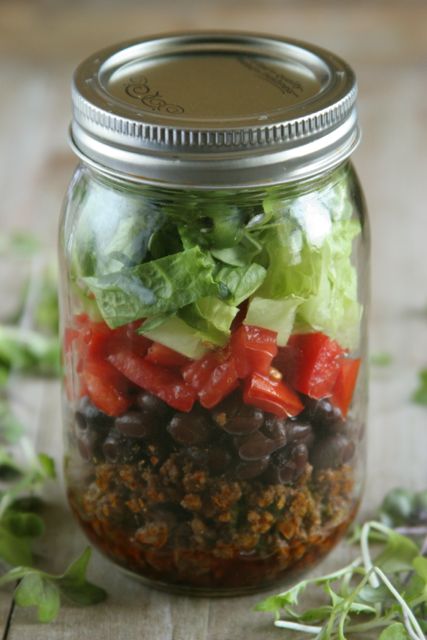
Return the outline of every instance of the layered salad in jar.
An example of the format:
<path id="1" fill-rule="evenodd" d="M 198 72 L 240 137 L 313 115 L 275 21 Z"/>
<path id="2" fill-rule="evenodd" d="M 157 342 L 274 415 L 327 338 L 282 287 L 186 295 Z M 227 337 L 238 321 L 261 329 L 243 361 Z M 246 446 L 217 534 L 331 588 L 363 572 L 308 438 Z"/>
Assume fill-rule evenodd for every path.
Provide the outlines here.
<path id="1" fill-rule="evenodd" d="M 209 593 L 241 592 L 271 585 L 313 565 L 336 543 L 354 516 L 360 494 L 359 462 L 364 421 L 362 332 L 363 298 L 357 279 L 358 249 L 363 232 L 354 173 L 348 163 L 320 180 L 250 191 L 182 191 L 130 185 L 94 176 L 88 168 L 77 171 L 68 205 L 75 213 L 75 228 L 66 251 L 68 276 L 72 283 L 64 311 L 64 390 L 68 445 L 65 465 L 70 505 L 89 538 L 107 556 L 122 567 L 158 585 Z"/>

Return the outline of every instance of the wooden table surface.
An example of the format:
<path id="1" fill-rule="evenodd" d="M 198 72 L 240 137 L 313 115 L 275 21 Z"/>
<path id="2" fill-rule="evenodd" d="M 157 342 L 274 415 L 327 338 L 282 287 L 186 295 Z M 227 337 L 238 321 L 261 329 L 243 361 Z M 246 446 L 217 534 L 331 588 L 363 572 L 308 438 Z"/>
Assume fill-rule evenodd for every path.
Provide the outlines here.
<path id="1" fill-rule="evenodd" d="M 32 230 L 52 252 L 61 200 L 75 162 L 67 147 L 66 137 L 70 111 L 69 83 L 72 70 L 83 57 L 107 44 L 140 35 L 189 28 L 231 28 L 264 31 L 304 39 L 334 50 L 353 65 L 359 80 L 361 122 L 364 136 L 354 159 L 365 189 L 373 223 L 371 350 L 390 352 L 394 361 L 387 369 L 372 368 L 367 480 L 362 514 L 371 512 L 387 490 L 400 484 L 416 490 L 427 487 L 427 410 L 410 403 L 409 398 L 416 385 L 417 370 L 427 365 L 427 196 L 427 2 L 419 0 L 338 2 L 232 1 L 133 2 L 4 0 L 0 1 L 0 231 Z M 80 638 L 129 640 L 136 637 L 153 640 L 268 640 L 289 637 L 272 626 L 270 615 L 252 612 L 251 607 L 260 597 L 215 600 L 178 597 L 152 591 L 128 579 L 95 552 L 90 577 L 107 588 L 110 597 L 106 603 L 85 609 L 65 605 L 57 621 L 48 627 L 35 623 L 33 611 L 12 608 L 11 590 L 0 591 L 0 633 L 9 640 L 51 640 Z M 57 383 L 16 379 L 14 384 L 26 401 L 21 413 L 39 448 L 61 459 L 61 426 Z M 62 486 L 56 485 L 50 489 L 49 527 L 39 549 L 45 567 L 59 570 L 85 546 L 85 540 L 66 508 Z M 6 303 L 16 290 L 16 271 L 2 262 L 0 290 Z M 349 550 L 341 546 L 322 564 L 322 571 L 340 565 Z"/>

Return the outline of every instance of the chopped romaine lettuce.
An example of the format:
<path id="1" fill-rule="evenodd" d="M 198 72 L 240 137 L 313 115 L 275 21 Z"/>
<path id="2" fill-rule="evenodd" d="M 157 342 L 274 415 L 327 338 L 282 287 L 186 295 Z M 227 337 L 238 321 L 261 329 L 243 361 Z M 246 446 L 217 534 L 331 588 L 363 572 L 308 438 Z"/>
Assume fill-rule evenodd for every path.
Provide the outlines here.
<path id="1" fill-rule="evenodd" d="M 265 199 L 263 204 L 265 208 L 269 213 L 273 213 L 276 220 L 280 220 L 289 219 L 290 223 L 296 223 L 296 228 L 300 230 L 311 247 L 320 247 L 331 231 L 332 224 L 330 211 L 320 200 L 318 194 L 314 193 L 309 193 L 296 198 L 290 201 L 276 200 L 270 197 Z"/>
<path id="2" fill-rule="evenodd" d="M 317 269 L 320 276 L 317 291 L 311 296 L 298 308 L 297 317 L 297 324 L 325 332 L 342 346 L 350 349 L 356 347 L 359 339 L 359 328 L 362 310 L 357 298 L 357 276 L 355 268 L 352 264 L 350 258 L 353 238 L 360 232 L 360 224 L 353 219 L 335 222 L 332 233 L 319 252 Z"/>
<path id="3" fill-rule="evenodd" d="M 154 316 L 167 312 L 173 312 L 205 296 L 217 293 L 219 286 L 212 278 L 214 263 L 208 254 L 202 252 L 198 247 L 194 248 L 141 264 L 137 266 L 99 277 L 83 278 L 84 282 L 94 295 L 104 320 L 112 329 L 138 319 Z"/>
<path id="4" fill-rule="evenodd" d="M 218 202 L 209 205 L 203 209 L 203 214 L 212 220 L 212 227 L 210 231 L 210 243 L 211 247 L 220 249 L 234 246 L 239 240 L 243 231 L 244 216 L 243 211 L 235 205 L 226 204 L 223 202 Z"/>
<path id="5" fill-rule="evenodd" d="M 146 257 L 150 237 L 163 223 L 165 216 L 160 207 L 155 207 L 152 202 L 133 191 L 127 191 L 125 195 L 120 189 L 112 189 L 93 180 L 87 189 L 82 193 L 77 223 L 73 240 L 73 253 L 72 257 L 73 275 L 77 278 L 110 274 L 124 267 L 139 265 Z"/>
<path id="6" fill-rule="evenodd" d="M 254 325 L 277 332 L 277 344 L 280 346 L 286 346 L 294 325 L 297 308 L 301 303 L 303 299 L 292 296 L 288 298 L 278 299 L 269 299 L 256 296 L 251 299 L 248 307 L 248 311 L 245 319 L 244 324 Z"/>
<path id="7" fill-rule="evenodd" d="M 302 231 L 293 220 L 285 219 L 276 227 L 264 233 L 264 243 L 269 259 L 266 277 L 258 292 L 261 297 L 276 299 L 287 298 L 293 295 L 298 297 L 307 298 L 317 291 L 320 274 L 318 272 L 318 259 L 317 252 L 307 244 Z"/>
<path id="8" fill-rule="evenodd" d="M 337 340 L 344 347 L 352 348 L 357 345 L 361 310 L 357 297 L 357 278 L 355 269 L 350 260 L 353 239 L 360 231 L 360 223 L 353 219 L 335 221 L 330 232 L 319 246 L 310 244 L 307 237 L 294 221 L 287 219 L 273 232 L 268 232 L 264 238 L 270 261 L 265 280 L 257 293 L 264 298 L 286 299 L 292 296 L 304 299 L 297 309 L 296 320 L 297 329 L 320 330 Z"/>
<path id="9" fill-rule="evenodd" d="M 236 267 L 226 266 L 222 267 L 215 277 L 216 281 L 227 287 L 228 293 L 226 297 L 227 302 L 237 306 L 250 297 L 261 285 L 267 273 L 265 268 L 258 264 L 254 263 L 241 267 Z"/>
<path id="10" fill-rule="evenodd" d="M 253 236 L 247 232 L 241 236 L 242 237 L 239 243 L 233 246 L 219 249 L 211 248 L 211 254 L 218 260 L 228 265 L 240 267 L 246 266 L 252 262 L 255 257 L 262 251 L 262 246 Z"/>
<path id="11" fill-rule="evenodd" d="M 203 342 L 201 335 L 180 318 L 174 316 L 169 318 L 159 326 L 147 331 L 142 327 L 141 333 L 152 340 L 160 343 L 192 359 L 197 359 L 203 356 L 206 352 L 207 348 Z"/>
<path id="12" fill-rule="evenodd" d="M 185 307 L 179 311 L 179 315 L 185 322 L 196 330 L 202 336 L 205 341 L 221 346 L 227 342 L 230 336 L 230 328 L 233 321 L 239 310 L 236 306 L 232 306 L 213 296 L 209 296 L 201 299 L 194 303 Z"/>
<path id="13" fill-rule="evenodd" d="M 334 181 L 325 188 L 319 192 L 319 197 L 321 202 L 326 206 L 329 211 L 333 221 L 339 220 L 343 220 L 351 218 L 353 214 L 353 201 L 350 192 L 350 186 L 351 182 L 348 178 L 348 169 L 347 167 L 338 172 Z M 356 180 L 355 175 L 352 180 Z"/>

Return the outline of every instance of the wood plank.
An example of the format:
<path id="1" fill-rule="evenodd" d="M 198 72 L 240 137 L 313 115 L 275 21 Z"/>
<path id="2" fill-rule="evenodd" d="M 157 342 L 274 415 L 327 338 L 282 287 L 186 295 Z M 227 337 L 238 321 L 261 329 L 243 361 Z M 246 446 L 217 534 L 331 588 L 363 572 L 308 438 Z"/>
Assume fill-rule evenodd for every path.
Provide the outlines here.
<path id="1" fill-rule="evenodd" d="M 8 629 L 10 621 L 9 618 L 10 617 L 13 605 L 13 586 L 9 586 L 0 591 L 0 638 L 6 638 L 8 633 Z"/>

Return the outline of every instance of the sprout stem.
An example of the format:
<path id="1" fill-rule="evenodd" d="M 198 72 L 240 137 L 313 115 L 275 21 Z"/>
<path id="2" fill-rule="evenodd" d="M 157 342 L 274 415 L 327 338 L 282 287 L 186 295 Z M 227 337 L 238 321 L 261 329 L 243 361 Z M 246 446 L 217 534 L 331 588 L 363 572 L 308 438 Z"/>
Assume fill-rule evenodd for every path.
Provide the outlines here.
<path id="1" fill-rule="evenodd" d="M 310 625 L 306 625 L 294 622 L 283 620 L 278 620 L 274 622 L 275 626 L 292 630 L 300 631 L 306 633 L 315 635 L 320 633 L 322 631 L 322 627 L 314 626 Z"/>

